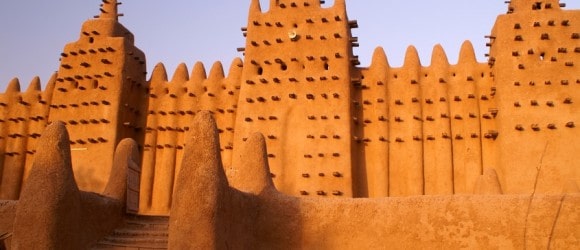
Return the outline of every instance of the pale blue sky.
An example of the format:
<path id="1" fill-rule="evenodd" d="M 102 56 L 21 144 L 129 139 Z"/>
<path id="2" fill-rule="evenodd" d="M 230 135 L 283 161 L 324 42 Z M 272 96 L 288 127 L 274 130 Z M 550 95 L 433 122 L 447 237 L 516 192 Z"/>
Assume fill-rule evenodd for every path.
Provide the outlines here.
<path id="1" fill-rule="evenodd" d="M 464 40 L 472 40 L 479 61 L 484 61 L 487 52 L 484 36 L 490 32 L 497 15 L 505 13 L 507 7 L 503 0 L 347 0 L 349 18 L 358 20 L 359 28 L 354 30 L 354 35 L 359 37 L 360 47 L 355 49 L 361 60 L 361 66 L 368 66 L 374 47 L 383 46 L 392 66 L 401 66 L 407 45 L 415 45 L 419 51 L 423 65 L 429 65 L 432 47 L 438 43 L 443 45 L 451 63 L 455 63 L 460 46 Z M 163 62 L 171 75 L 177 64 L 184 61 L 190 69 L 196 61 L 203 61 L 208 69 L 214 61 L 221 60 L 227 69 L 233 58 L 242 56 L 235 48 L 245 46 L 240 27 L 247 25 L 247 16 L 250 0 L 175 0 L 171 1 L 149 0 L 125 0 L 120 7 L 120 12 L 126 15 L 119 20 L 136 36 L 136 45 L 146 53 L 148 72 L 158 62 Z M 101 0 L 59 0 L 53 1 L 31 0 L 18 0 L 0 2 L 0 92 L 4 91 L 6 84 L 14 77 L 19 77 L 23 90 L 35 75 L 40 76 L 43 85 L 59 65 L 58 57 L 65 44 L 78 38 L 82 22 L 99 13 L 98 8 Z M 580 9 L 580 0 L 569 0 L 567 9 Z M 269 0 L 261 0 L 265 10 Z M 326 6 L 332 5 L 334 0 L 326 0 Z"/>

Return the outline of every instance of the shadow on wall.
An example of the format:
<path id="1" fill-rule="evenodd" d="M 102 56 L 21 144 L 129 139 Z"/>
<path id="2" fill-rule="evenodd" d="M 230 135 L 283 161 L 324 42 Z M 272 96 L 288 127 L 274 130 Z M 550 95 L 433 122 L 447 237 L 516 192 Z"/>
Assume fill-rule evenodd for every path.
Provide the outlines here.
<path id="1" fill-rule="evenodd" d="M 115 153 L 115 163 L 105 190 L 102 194 L 80 191 L 74 179 L 71 161 L 69 136 L 64 124 L 60 122 L 53 122 L 45 130 L 39 142 L 38 149 L 28 181 L 23 187 L 22 194 L 19 201 L 14 201 L 15 205 L 7 211 L 2 211 L 1 218 L 15 214 L 9 218 L 13 224 L 11 247 L 15 249 L 85 249 L 113 229 L 119 225 L 125 212 L 124 208 L 126 196 L 127 168 L 138 160 L 137 144 L 131 139 L 126 139 L 120 142 Z"/>
<path id="2" fill-rule="evenodd" d="M 183 248 L 220 249 L 235 246 L 240 248 L 267 249 L 284 247 L 291 249 L 309 248 L 326 249 L 351 249 L 392 247 L 397 248 L 421 247 L 430 248 L 492 248 L 496 247 L 521 248 L 529 246 L 565 248 L 574 245 L 577 234 L 575 229 L 580 221 L 580 216 L 574 211 L 580 202 L 580 194 L 544 195 L 518 195 L 420 196 L 401 198 L 367 199 L 324 199 L 291 197 L 280 193 L 274 188 L 269 173 L 265 143 L 262 135 L 255 134 L 242 145 L 243 158 L 248 160 L 240 162 L 238 172 L 227 179 L 220 159 L 218 136 L 215 122 L 209 113 L 205 112 L 197 115 L 192 126 L 184 156 L 183 167 L 176 184 L 169 225 L 169 248 Z M 492 186 L 477 188 L 486 193 L 502 192 L 495 185 L 497 178 L 491 171 L 479 184 Z"/>

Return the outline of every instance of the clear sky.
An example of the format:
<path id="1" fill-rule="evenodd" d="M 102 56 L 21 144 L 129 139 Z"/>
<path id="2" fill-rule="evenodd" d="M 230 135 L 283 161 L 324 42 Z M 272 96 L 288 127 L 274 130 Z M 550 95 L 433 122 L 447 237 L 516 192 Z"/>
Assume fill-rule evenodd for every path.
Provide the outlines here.
<path id="1" fill-rule="evenodd" d="M 415 45 L 419 51 L 423 65 L 429 65 L 432 47 L 439 43 L 444 47 L 451 63 L 455 63 L 463 40 L 472 40 L 479 61 L 485 61 L 484 55 L 487 51 L 484 36 L 489 34 L 497 16 L 506 12 L 507 7 L 503 0 L 347 0 L 348 18 L 358 20 L 359 28 L 354 30 L 354 35 L 359 37 L 360 47 L 354 50 L 360 56 L 361 66 L 368 66 L 373 50 L 378 46 L 384 47 L 391 66 L 401 66 L 407 45 Z M 215 60 L 223 61 L 226 70 L 234 57 L 243 57 L 235 48 L 244 46 L 244 39 L 239 28 L 247 25 L 247 17 L 250 0 L 175 0 L 171 1 L 149 0 L 125 0 L 120 7 L 120 12 L 126 15 L 119 20 L 136 36 L 136 45 L 146 53 L 148 72 L 157 62 L 164 62 L 170 76 L 178 63 L 185 62 L 190 69 L 196 61 L 202 61 L 208 69 Z M 4 1 L 0 4 L 0 92 L 4 91 L 6 85 L 14 77 L 18 77 L 24 90 L 34 76 L 39 75 L 43 85 L 59 65 L 59 55 L 65 44 L 78 39 L 82 22 L 98 14 L 101 0 L 60 0 L 54 1 L 32 0 Z M 568 0 L 567 9 L 580 9 L 580 0 Z M 261 0 L 263 9 L 267 9 L 269 0 Z M 325 6 L 331 6 L 335 0 L 326 0 Z"/>

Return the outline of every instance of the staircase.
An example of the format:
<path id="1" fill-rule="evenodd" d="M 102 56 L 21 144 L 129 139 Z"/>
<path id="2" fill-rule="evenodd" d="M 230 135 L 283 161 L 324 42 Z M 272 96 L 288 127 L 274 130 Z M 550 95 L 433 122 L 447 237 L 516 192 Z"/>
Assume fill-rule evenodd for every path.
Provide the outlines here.
<path id="1" fill-rule="evenodd" d="M 133 215 L 127 215 L 123 224 L 123 225 L 116 229 L 109 235 L 97 242 L 92 248 L 101 250 L 106 249 L 110 250 L 115 249 L 167 249 L 168 241 L 168 217 L 141 216 Z"/>

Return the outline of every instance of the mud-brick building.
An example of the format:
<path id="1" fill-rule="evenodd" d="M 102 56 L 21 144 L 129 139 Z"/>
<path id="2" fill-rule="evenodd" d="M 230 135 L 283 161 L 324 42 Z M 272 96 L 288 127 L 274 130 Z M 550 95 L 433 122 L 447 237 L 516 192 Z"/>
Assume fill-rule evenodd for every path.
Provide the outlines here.
<path id="1" fill-rule="evenodd" d="M 435 45 L 430 62 L 420 62 L 416 48 L 409 46 L 402 67 L 391 67 L 383 48 L 376 48 L 370 65 L 362 67 L 352 48 L 360 45 L 350 31 L 359 25 L 348 17 L 345 0 L 335 0 L 333 6 L 324 8 L 318 0 L 271 0 L 269 10 L 264 12 L 258 0 L 251 0 L 247 24 L 241 30 L 246 39 L 245 46 L 237 49 L 244 57 L 233 59 L 226 70 L 221 62 L 214 63 L 207 71 L 203 64 L 179 65 L 171 77 L 160 62 L 146 80 L 146 54 L 134 46 L 135 36 L 119 22 L 118 1 L 104 0 L 98 16 L 83 23 L 78 40 L 64 46 L 58 70 L 42 90 L 37 77 L 23 93 L 16 78 L 0 96 L 0 200 L 0 210 L 6 219 L 0 230 L 25 232 L 27 217 L 34 209 L 49 209 L 60 204 L 82 204 L 79 214 L 64 215 L 73 226 L 84 215 L 113 223 L 102 231 L 90 227 L 77 246 L 99 239 L 115 228 L 119 229 L 100 243 L 108 245 L 135 223 L 162 223 L 162 232 L 143 232 L 130 235 L 161 235 L 158 246 L 221 247 L 212 236 L 250 246 L 304 248 L 317 246 L 353 248 L 363 246 L 468 246 L 485 248 L 491 246 L 568 246 L 578 244 L 578 220 L 577 211 L 580 162 L 576 159 L 580 148 L 580 109 L 580 10 L 566 10 L 558 0 L 509 0 L 506 14 L 500 14 L 489 34 L 487 62 L 477 62 L 471 42 L 464 42 L 457 62 L 449 62 L 443 47 Z M 54 197 L 81 197 L 59 202 L 33 194 L 44 185 L 54 185 L 56 190 L 75 194 Z M 120 227 L 124 214 L 104 220 L 101 215 L 124 207 L 133 215 Z M 68 181 L 49 183 L 38 166 L 44 166 Z M 457 231 L 468 230 L 472 236 L 440 235 L 457 226 Z M 501 236 L 497 237 L 485 228 L 500 228 Z M 31 207 L 37 199 L 46 201 L 47 206 Z M 92 196 L 78 190 L 103 193 L 103 197 Z M 39 147 L 46 126 L 48 137 Z M 53 140 L 61 151 L 51 151 Z M 509 225 L 520 225 L 522 230 L 512 230 Z M 196 235 L 196 240 L 186 240 L 185 235 Z M 456 222 L 443 215 L 452 212 Z M 48 242 L 59 242 L 48 236 Z"/>

